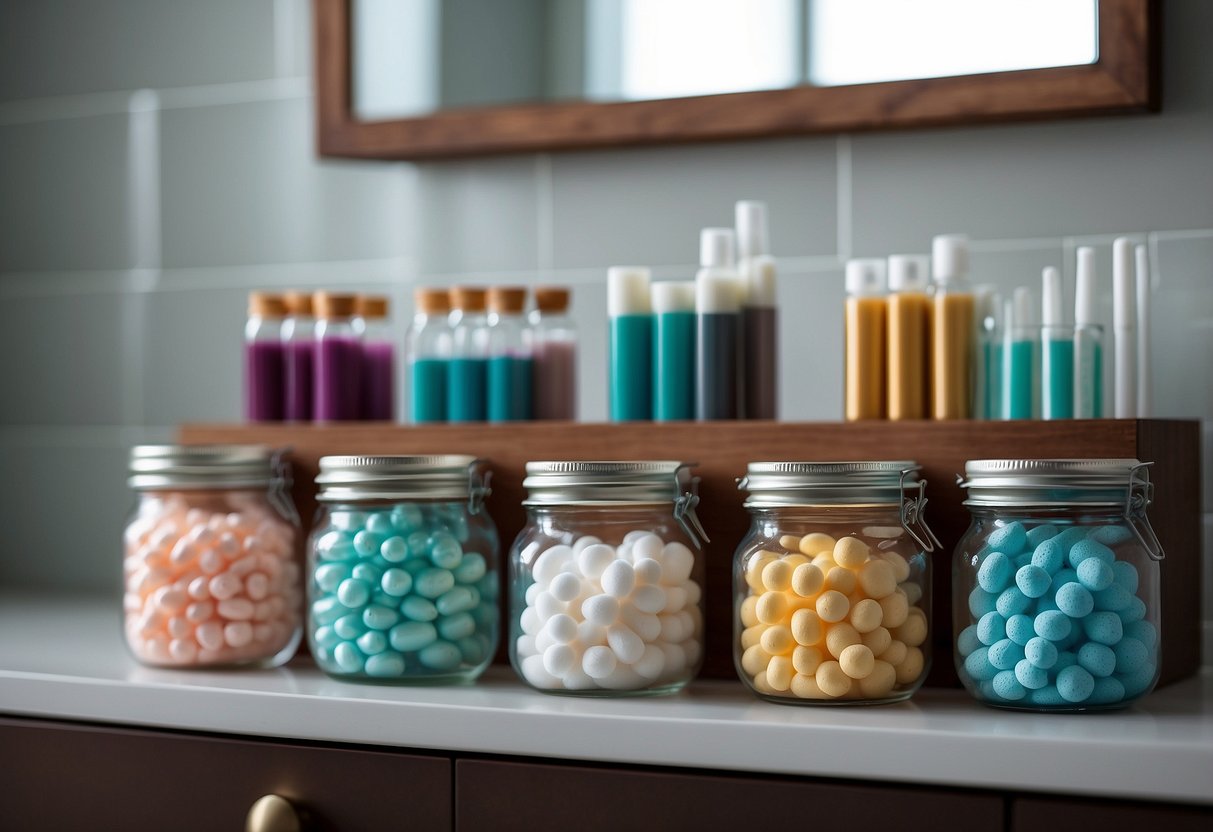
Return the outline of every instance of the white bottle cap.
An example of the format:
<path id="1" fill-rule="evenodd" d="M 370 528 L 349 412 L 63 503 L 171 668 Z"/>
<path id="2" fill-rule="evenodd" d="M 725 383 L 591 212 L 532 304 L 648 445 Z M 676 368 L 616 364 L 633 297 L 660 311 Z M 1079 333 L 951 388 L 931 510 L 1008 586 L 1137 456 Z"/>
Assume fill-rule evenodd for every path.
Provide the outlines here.
<path id="1" fill-rule="evenodd" d="M 1045 327 L 1060 326 L 1064 325 L 1063 288 L 1060 271 L 1055 267 L 1050 267 L 1043 268 L 1042 275 L 1042 322 Z"/>
<path id="2" fill-rule="evenodd" d="M 653 283 L 651 287 L 651 303 L 654 313 L 659 314 L 674 312 L 696 312 L 696 281 L 665 281 Z"/>
<path id="3" fill-rule="evenodd" d="M 966 279 L 969 267 L 969 245 L 968 236 L 961 234 L 944 234 L 933 237 L 932 250 L 933 279 L 940 285 L 946 285 L 951 282 Z"/>
<path id="4" fill-rule="evenodd" d="M 776 305 L 777 268 L 775 259 L 768 255 L 761 255 L 745 261 L 745 268 L 742 276 L 745 286 L 745 304 L 754 307 L 772 307 Z"/>
<path id="5" fill-rule="evenodd" d="M 1135 297 L 1136 291 L 1134 275 L 1134 246 L 1128 238 L 1117 238 L 1113 245 L 1113 327 L 1119 329 L 1133 329 L 1136 324 Z"/>
<path id="6" fill-rule="evenodd" d="M 763 201 L 743 200 L 735 204 L 735 219 L 738 253 L 739 258 L 749 258 L 770 254 L 767 223 L 767 206 Z"/>
<path id="7" fill-rule="evenodd" d="M 845 276 L 845 286 L 847 294 L 851 296 L 877 296 L 885 294 L 887 288 L 886 273 L 886 264 L 883 259 L 875 258 L 854 259 L 847 262 Z"/>
<path id="8" fill-rule="evenodd" d="M 705 228 L 701 230 L 700 243 L 700 266 L 706 268 L 734 268 L 736 261 L 736 236 L 734 230 L 730 228 Z"/>
<path id="9" fill-rule="evenodd" d="M 695 282 L 696 292 L 696 312 L 700 314 L 711 313 L 737 313 L 740 307 L 739 286 L 738 280 L 726 271 L 714 271 L 705 268 L 698 274 Z"/>
<path id="10" fill-rule="evenodd" d="M 1036 320 L 1032 290 L 1026 287 L 1017 287 L 1013 292 L 1015 326 L 1020 327 L 1034 326 Z"/>
<path id="11" fill-rule="evenodd" d="M 893 292 L 912 291 L 926 291 L 929 283 L 929 258 L 924 255 L 889 255 L 888 260 L 888 289 Z"/>
<path id="12" fill-rule="evenodd" d="M 1075 325 L 1080 326 L 1094 324 L 1096 320 L 1096 289 L 1095 250 L 1090 247 L 1080 247 L 1077 251 L 1077 261 L 1075 299 Z"/>
<path id="13" fill-rule="evenodd" d="M 631 266 L 613 266 L 608 269 L 608 316 L 615 316 L 631 314 L 651 314 L 650 288 L 651 272 L 647 267 Z"/>

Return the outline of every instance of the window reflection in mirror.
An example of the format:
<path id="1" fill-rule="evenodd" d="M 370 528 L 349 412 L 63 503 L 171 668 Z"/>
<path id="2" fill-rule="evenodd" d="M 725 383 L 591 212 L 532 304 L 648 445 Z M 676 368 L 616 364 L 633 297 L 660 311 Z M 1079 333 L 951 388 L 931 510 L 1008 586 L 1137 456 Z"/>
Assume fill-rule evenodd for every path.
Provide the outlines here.
<path id="1" fill-rule="evenodd" d="M 1097 0 L 491 0 L 353 0 L 354 112 L 364 121 L 419 116 L 450 108 L 567 100 L 618 101 L 659 99 L 785 88 L 805 83 L 826 86 L 1094 63 L 1097 58 Z"/>

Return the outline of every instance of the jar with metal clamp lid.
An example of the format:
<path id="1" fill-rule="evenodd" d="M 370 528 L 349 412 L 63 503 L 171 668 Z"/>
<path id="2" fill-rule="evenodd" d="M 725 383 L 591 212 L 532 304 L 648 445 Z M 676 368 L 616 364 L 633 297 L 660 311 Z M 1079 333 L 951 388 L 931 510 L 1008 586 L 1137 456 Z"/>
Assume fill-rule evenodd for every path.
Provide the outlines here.
<path id="1" fill-rule="evenodd" d="M 526 468 L 528 522 L 513 545 L 510 558 L 510 659 L 516 671 L 530 686 L 548 693 L 608 696 L 657 694 L 678 691 L 696 675 L 703 657 L 704 566 L 701 549 L 706 537 L 696 515 L 697 481 L 690 473 L 691 464 L 677 461 L 530 462 Z"/>
<path id="2" fill-rule="evenodd" d="M 749 493 L 744 504 L 751 516 L 751 528 L 736 550 L 734 565 L 734 660 L 740 678 L 757 695 L 773 702 L 877 704 L 906 700 L 920 687 L 930 665 L 930 555 L 940 544 L 923 519 L 926 482 L 919 478 L 919 465 L 910 461 L 751 463 L 738 488 Z"/>
<path id="3" fill-rule="evenodd" d="M 967 690 L 985 704 L 1011 709 L 1070 712 L 1121 708 L 1150 692 L 1158 678 L 1160 642 L 1160 562 L 1165 556 L 1145 514 L 1153 495 L 1147 465 L 1133 459 L 999 459 L 967 462 L 963 481 L 972 523 L 955 550 L 953 583 L 957 670 Z"/>
<path id="4" fill-rule="evenodd" d="M 469 456 L 329 456 L 319 460 L 318 517 L 309 542 L 307 636 L 320 669 L 335 677 L 380 683 L 433 684 L 471 681 L 483 673 L 498 645 L 498 532 L 483 503 L 489 492 L 489 475 L 481 461 Z"/>
<path id="5" fill-rule="evenodd" d="M 155 666 L 206 667 L 241 665 L 274 666 L 289 660 L 301 638 L 302 592 L 298 559 L 299 519 L 289 496 L 289 469 L 277 451 L 261 446 L 223 445 L 143 445 L 131 449 L 128 484 L 139 494 L 138 506 L 125 528 L 124 597 L 126 643 L 138 661 Z"/>

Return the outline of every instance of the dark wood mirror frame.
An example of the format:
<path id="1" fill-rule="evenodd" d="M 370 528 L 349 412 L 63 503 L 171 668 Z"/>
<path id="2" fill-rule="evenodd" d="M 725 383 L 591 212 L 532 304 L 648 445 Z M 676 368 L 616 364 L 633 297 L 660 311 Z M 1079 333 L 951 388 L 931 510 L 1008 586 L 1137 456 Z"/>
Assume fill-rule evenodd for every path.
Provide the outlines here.
<path id="1" fill-rule="evenodd" d="M 880 130 L 1158 111 L 1161 0 L 1100 0 L 1098 12 L 1099 60 L 1088 65 L 834 87 L 802 86 L 788 89 L 647 101 L 608 103 L 577 102 L 509 105 L 441 111 L 423 117 L 363 122 L 354 115 L 351 63 L 351 0 L 314 0 L 317 139 L 319 154 L 331 157 L 407 160 L 685 142 L 719 141 L 804 134 Z"/>

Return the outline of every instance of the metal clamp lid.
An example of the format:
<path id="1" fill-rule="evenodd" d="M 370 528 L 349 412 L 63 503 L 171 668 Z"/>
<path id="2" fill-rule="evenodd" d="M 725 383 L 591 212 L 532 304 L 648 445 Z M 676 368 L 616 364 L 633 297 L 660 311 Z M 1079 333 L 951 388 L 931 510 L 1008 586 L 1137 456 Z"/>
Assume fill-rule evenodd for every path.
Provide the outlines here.
<path id="1" fill-rule="evenodd" d="M 139 491 L 169 490 L 173 489 L 200 490 L 246 488 L 283 488 L 283 482 L 289 484 L 289 467 L 284 458 L 285 450 L 258 445 L 136 445 L 130 450 L 128 486 Z"/>
<path id="2" fill-rule="evenodd" d="M 474 514 L 480 511 L 486 498 L 491 494 L 490 482 L 491 476 L 483 460 L 469 455 L 348 455 L 322 457 L 319 462 L 319 473 L 314 481 L 321 487 L 316 499 L 321 502 L 392 499 L 407 500 L 467 500 L 469 511 Z"/>

